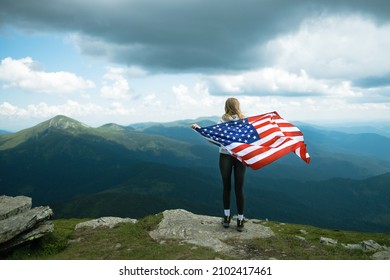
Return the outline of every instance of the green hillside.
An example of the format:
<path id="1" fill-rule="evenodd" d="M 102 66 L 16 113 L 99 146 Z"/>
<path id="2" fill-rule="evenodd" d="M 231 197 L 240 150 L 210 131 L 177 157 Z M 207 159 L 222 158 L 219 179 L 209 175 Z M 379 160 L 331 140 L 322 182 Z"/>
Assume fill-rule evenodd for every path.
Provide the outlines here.
<path id="1" fill-rule="evenodd" d="M 93 218 L 106 215 L 142 217 L 160 212 L 166 209 L 183 208 L 197 213 L 219 215 L 221 210 L 221 186 L 218 165 L 218 149 L 210 144 L 187 127 L 190 120 L 168 124 L 150 124 L 137 127 L 124 127 L 111 123 L 94 129 L 64 116 L 58 116 L 31 128 L 15 133 L 0 136 L 0 193 L 13 196 L 24 195 L 31 196 L 36 205 L 51 205 L 57 218 Z M 390 180 L 386 148 L 380 158 L 371 144 L 359 151 L 347 145 L 334 149 L 346 134 L 331 134 L 315 129 L 312 133 L 307 128 L 305 134 L 313 161 L 308 166 L 291 154 L 258 171 L 247 170 L 245 189 L 246 197 L 246 215 L 250 217 L 267 218 L 277 221 L 312 225 L 326 228 L 373 232 L 390 232 L 390 188 Z M 390 144 L 390 139 L 371 135 L 349 135 L 348 141 L 363 143 L 369 140 L 383 147 Z M 207 119 L 197 121 L 208 123 Z"/>
<path id="2" fill-rule="evenodd" d="M 55 228 L 54 232 L 30 244 L 25 245 L 3 255 L 0 258 L 14 260 L 26 259 L 33 260 L 151 260 L 193 260 L 234 259 L 234 256 L 229 256 L 216 252 L 209 248 L 197 246 L 173 240 L 162 243 L 154 242 L 147 233 L 157 226 L 163 215 L 159 214 L 142 218 L 135 224 L 120 224 L 112 229 L 106 228 L 75 230 L 75 224 L 86 220 L 74 219 L 54 220 Z M 383 246 L 390 246 L 389 236 L 385 234 L 373 234 L 334 230 L 329 230 L 303 225 L 282 223 L 262 220 L 261 224 L 271 228 L 276 235 L 267 239 L 233 240 L 228 243 L 232 246 L 237 246 L 237 251 L 245 250 L 248 259 L 310 260 L 368 260 L 372 258 L 373 252 L 343 248 L 342 244 L 357 244 L 367 240 L 373 240 Z M 320 237 L 332 238 L 338 241 L 337 245 L 331 246 L 320 243 Z M 301 235 L 305 232 L 304 239 L 296 237 Z"/>

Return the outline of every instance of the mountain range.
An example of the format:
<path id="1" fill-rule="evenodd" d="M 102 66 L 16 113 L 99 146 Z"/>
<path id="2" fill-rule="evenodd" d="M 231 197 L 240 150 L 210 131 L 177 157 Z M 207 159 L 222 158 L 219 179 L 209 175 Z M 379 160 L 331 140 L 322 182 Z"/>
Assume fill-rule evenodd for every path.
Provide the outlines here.
<path id="1" fill-rule="evenodd" d="M 70 218 L 110 216 L 124 216 L 141 217 L 168 209 L 183 208 L 199 214 L 219 215 L 221 211 L 221 190 L 218 166 L 218 149 L 191 130 L 188 125 L 195 122 L 202 126 L 215 123 L 215 118 L 176 121 L 171 123 L 145 123 L 128 126 L 109 124 L 94 128 L 65 116 L 57 116 L 33 127 L 14 133 L 0 135 L 0 194 L 32 196 L 35 204 L 50 204 L 57 218 Z M 262 169 L 255 171 L 248 169 L 245 183 L 246 203 L 246 216 L 313 225 L 323 227 L 357 231 L 390 232 L 390 138 L 376 133 L 349 133 L 320 128 L 306 124 L 298 124 L 305 138 L 312 161 L 308 166 L 293 154 L 289 155 Z"/>

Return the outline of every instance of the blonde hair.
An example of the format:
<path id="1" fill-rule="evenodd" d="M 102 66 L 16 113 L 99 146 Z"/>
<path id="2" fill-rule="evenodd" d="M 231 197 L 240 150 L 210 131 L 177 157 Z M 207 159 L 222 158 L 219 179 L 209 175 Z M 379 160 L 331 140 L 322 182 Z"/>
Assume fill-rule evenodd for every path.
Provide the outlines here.
<path id="1" fill-rule="evenodd" d="M 241 119 L 245 118 L 240 109 L 240 104 L 237 98 L 228 98 L 225 103 L 225 113 L 222 117 L 223 120 L 228 120 L 235 115 L 236 115 Z"/>

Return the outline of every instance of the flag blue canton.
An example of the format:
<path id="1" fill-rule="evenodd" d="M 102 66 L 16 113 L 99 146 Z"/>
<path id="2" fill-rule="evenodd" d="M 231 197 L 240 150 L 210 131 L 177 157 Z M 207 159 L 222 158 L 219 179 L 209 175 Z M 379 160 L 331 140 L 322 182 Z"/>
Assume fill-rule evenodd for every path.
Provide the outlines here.
<path id="1" fill-rule="evenodd" d="M 250 144 L 261 139 L 252 124 L 248 123 L 247 119 L 242 119 L 235 121 L 230 121 L 214 125 L 213 126 L 203 127 L 198 130 L 202 135 L 209 139 L 219 143 L 225 146 L 229 145 L 234 142 Z"/>

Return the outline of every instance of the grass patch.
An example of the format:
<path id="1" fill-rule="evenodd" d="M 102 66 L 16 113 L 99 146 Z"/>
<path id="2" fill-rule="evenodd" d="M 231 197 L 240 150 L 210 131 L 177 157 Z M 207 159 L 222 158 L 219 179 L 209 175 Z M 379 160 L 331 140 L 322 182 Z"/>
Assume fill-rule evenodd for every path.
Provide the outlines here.
<path id="1" fill-rule="evenodd" d="M 45 259 L 51 259 L 51 257 L 65 250 L 68 246 L 68 242 L 71 238 L 74 233 L 74 229 L 77 223 L 85 221 L 85 219 L 67 219 L 65 220 L 53 220 L 54 228 L 53 232 L 39 239 L 29 243 L 20 245 L 7 255 L 3 256 L 3 258 L 8 259 L 22 259 L 26 260 Z"/>
<path id="2" fill-rule="evenodd" d="M 363 241 L 369 240 L 373 240 L 381 245 L 390 247 L 390 234 L 366 233 L 354 232 L 335 230 L 323 229 L 310 226 L 293 224 L 288 224 L 273 222 L 262 222 L 263 225 L 271 228 L 274 232 L 275 236 L 265 239 L 255 239 L 243 242 L 241 246 L 245 246 L 246 250 L 252 253 L 252 258 L 268 259 L 303 260 L 370 260 L 373 252 L 354 249 L 347 249 L 341 244 L 359 244 Z M 336 245 L 327 245 L 319 243 L 321 237 L 331 238 L 338 241 Z"/>
<path id="3" fill-rule="evenodd" d="M 18 248 L 6 258 L 10 259 L 27 259 L 44 260 L 48 259 L 61 260 L 141 260 L 174 259 L 181 259 L 186 260 L 197 259 L 201 260 L 208 259 L 224 258 L 225 257 L 209 249 L 195 246 L 175 241 L 168 241 L 162 244 L 156 242 L 149 237 L 148 231 L 153 230 L 162 219 L 162 214 L 150 216 L 141 219 L 137 224 L 126 223 L 120 224 L 112 229 L 106 228 L 101 228 L 93 229 L 85 228 L 74 231 L 75 225 L 84 220 L 60 220 L 54 221 L 55 227 L 54 232 L 44 237 L 40 240 Z"/>
<path id="4" fill-rule="evenodd" d="M 159 243 L 151 239 L 148 232 L 156 228 L 162 218 L 162 213 L 140 219 L 136 224 L 122 223 L 111 229 L 107 228 L 99 228 L 93 229 L 85 228 L 74 231 L 76 224 L 85 221 L 85 219 L 54 220 L 54 232 L 29 244 L 20 246 L 1 258 L 9 259 L 44 260 L 162 260 L 192 260 L 231 259 L 235 257 L 219 254 L 210 249 L 188 244 L 177 240 L 170 240 Z M 373 240 L 381 245 L 390 247 L 390 234 L 374 234 L 323 229 L 310 226 L 261 221 L 260 223 L 272 229 L 276 236 L 263 239 L 241 240 L 231 240 L 225 243 L 238 247 L 237 249 L 245 252 L 245 259 L 313 260 L 362 260 L 371 259 L 373 252 L 367 252 L 360 250 L 345 249 L 341 244 L 358 244 L 366 240 Z M 332 238 L 339 242 L 333 246 L 325 245 L 320 243 L 320 237 Z"/>

